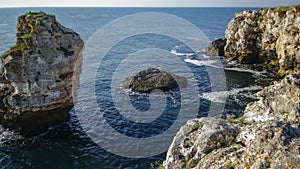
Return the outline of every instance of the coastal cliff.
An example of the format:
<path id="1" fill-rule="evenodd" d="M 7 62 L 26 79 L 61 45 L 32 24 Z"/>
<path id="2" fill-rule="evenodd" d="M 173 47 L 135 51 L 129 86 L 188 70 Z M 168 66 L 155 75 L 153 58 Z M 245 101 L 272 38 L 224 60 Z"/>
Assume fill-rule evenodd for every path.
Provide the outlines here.
<path id="1" fill-rule="evenodd" d="M 46 128 L 52 125 L 60 123 L 69 119 L 69 112 L 74 105 L 73 101 L 75 96 L 73 92 L 78 88 L 78 83 L 81 70 L 81 66 L 83 45 L 83 40 L 73 30 L 66 28 L 57 22 L 55 16 L 42 12 L 34 13 L 30 12 L 19 17 L 17 25 L 17 38 L 16 45 L 6 52 L 1 56 L 0 73 L 0 120 L 1 124 L 12 129 L 29 132 L 30 131 L 35 131 Z"/>
<path id="2" fill-rule="evenodd" d="M 224 120 L 212 117 L 208 117 L 190 120 L 180 130 L 175 137 L 167 153 L 167 157 L 164 163 L 165 168 L 169 169 L 196 168 L 194 169 L 211 168 L 222 168 L 226 169 L 237 168 L 283 168 L 296 169 L 300 168 L 300 75 L 291 75 L 257 93 L 258 101 L 248 104 L 243 116 L 237 119 Z"/>
<path id="3" fill-rule="evenodd" d="M 229 23 L 225 32 L 225 38 L 213 42 L 207 50 L 208 53 L 214 55 L 223 55 L 232 60 L 236 60 L 241 63 L 262 63 L 269 67 L 274 67 L 278 69 L 278 75 L 283 77 L 288 74 L 296 73 L 300 73 L 300 5 L 295 6 L 291 6 L 272 8 L 257 10 L 250 10 L 238 13 L 236 15 Z M 223 50 L 222 53 L 218 51 Z"/>
<path id="4" fill-rule="evenodd" d="M 206 50 L 209 55 L 225 55 L 228 59 L 247 64 L 258 63 L 264 64 L 266 68 L 270 67 L 277 68 L 279 76 L 284 77 L 281 81 L 275 82 L 256 94 L 257 100 L 247 105 L 245 109 L 244 113 L 241 117 L 232 119 L 224 119 L 213 117 L 205 117 L 191 120 L 179 130 L 168 150 L 166 159 L 163 164 L 165 169 L 179 169 L 184 168 L 189 169 L 216 168 L 220 169 L 251 168 L 255 169 L 264 168 L 283 168 L 296 169 L 300 168 L 300 71 L 300 5 L 295 6 L 283 7 L 256 10 L 237 13 L 235 18 L 230 21 L 226 30 L 225 38 L 216 40 L 210 44 Z"/>

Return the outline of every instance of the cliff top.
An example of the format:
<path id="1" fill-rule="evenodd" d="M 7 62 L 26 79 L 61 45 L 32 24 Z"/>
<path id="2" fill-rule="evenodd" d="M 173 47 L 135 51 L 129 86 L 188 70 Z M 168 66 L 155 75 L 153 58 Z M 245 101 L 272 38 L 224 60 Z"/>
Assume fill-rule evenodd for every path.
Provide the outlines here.
<path id="1" fill-rule="evenodd" d="M 17 30 L 16 36 L 17 38 L 16 45 L 1 56 L 5 59 L 8 55 L 17 56 L 22 56 L 25 50 L 26 50 L 30 49 L 32 45 L 36 45 L 37 39 L 32 37 L 34 36 L 35 37 L 42 32 L 46 31 L 50 33 L 51 34 L 56 33 L 69 34 L 73 34 L 79 36 L 76 32 L 63 26 L 57 22 L 55 16 L 53 15 L 48 14 L 42 11 L 38 12 L 31 12 L 31 11 L 27 13 L 18 17 Z"/>

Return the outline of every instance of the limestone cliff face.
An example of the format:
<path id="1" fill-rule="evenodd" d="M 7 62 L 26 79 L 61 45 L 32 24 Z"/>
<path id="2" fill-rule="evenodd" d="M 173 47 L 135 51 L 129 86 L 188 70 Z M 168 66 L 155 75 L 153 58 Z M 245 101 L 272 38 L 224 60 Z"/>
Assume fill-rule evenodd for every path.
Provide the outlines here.
<path id="1" fill-rule="evenodd" d="M 83 42 L 79 35 L 70 29 L 64 27 L 56 21 L 55 16 L 49 15 L 43 12 L 35 13 L 30 12 L 19 17 L 17 25 L 17 44 L 1 56 L 0 87 L 0 119 L 2 124 L 8 127 L 25 131 L 30 131 L 42 129 L 51 125 L 59 123 L 68 120 L 69 116 L 69 110 L 73 107 L 74 91 L 78 86 L 81 69 Z"/>
<path id="2" fill-rule="evenodd" d="M 283 76 L 288 74 L 300 72 L 300 5 L 295 6 L 273 8 L 258 10 L 246 11 L 236 14 L 235 18 L 232 19 L 228 25 L 225 33 L 226 43 L 224 49 L 224 55 L 230 59 L 236 60 L 242 63 L 263 63 L 269 66 L 278 67 L 279 71 L 279 75 Z"/>
<path id="3" fill-rule="evenodd" d="M 227 42 L 225 48 L 225 55 L 231 58 L 237 59 L 242 62 L 268 62 L 278 59 L 281 73 L 285 73 L 284 71 L 288 70 L 294 72 L 298 72 L 300 65 L 300 31 L 299 33 L 300 25 L 300 11 L 299 7 L 279 7 L 277 8 L 273 8 L 254 11 L 246 11 L 236 14 L 236 16 L 228 25 L 225 35 Z"/>
<path id="4" fill-rule="evenodd" d="M 224 49 L 224 55 L 230 59 L 236 60 L 242 63 L 263 63 L 270 66 L 277 67 L 281 76 L 292 74 L 257 93 L 258 100 L 252 103 L 248 104 L 242 117 L 235 119 L 224 120 L 219 118 L 209 117 L 191 120 L 184 126 L 180 130 L 177 134 L 168 150 L 166 159 L 164 163 L 165 168 L 170 169 L 193 168 L 197 169 L 208 168 L 224 169 L 239 168 L 250 168 L 254 169 L 267 168 L 283 168 L 296 169 L 300 168 L 300 71 L 300 5 L 292 7 L 282 7 L 250 11 L 246 11 L 236 14 L 236 16 L 228 25 L 226 32 L 225 39 L 219 39 L 215 41 L 206 49 L 208 54 L 215 55 L 221 55 Z"/>
<path id="5" fill-rule="evenodd" d="M 300 75 L 289 75 L 281 81 L 277 82 L 261 91 L 257 95 L 259 100 L 249 104 L 246 109 L 243 116 L 237 119 L 226 120 L 210 117 L 191 120 L 179 130 L 168 151 L 166 161 L 163 163 L 166 169 L 196 168 L 194 169 L 213 168 L 219 169 L 224 168 L 250 168 L 254 169 L 267 168 L 277 169 L 282 168 L 296 169 L 300 168 Z"/>

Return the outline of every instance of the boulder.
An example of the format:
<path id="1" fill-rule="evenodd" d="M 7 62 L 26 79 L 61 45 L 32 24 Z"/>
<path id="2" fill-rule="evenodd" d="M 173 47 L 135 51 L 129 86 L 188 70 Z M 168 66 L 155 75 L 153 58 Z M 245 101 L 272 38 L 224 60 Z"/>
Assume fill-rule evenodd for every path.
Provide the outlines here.
<path id="1" fill-rule="evenodd" d="M 170 169 L 193 168 L 197 169 L 208 168 L 250 168 L 254 169 L 267 168 L 275 169 L 280 168 L 288 168 L 295 169 L 300 168 L 300 75 L 291 75 L 278 82 L 277 82 L 258 93 L 258 101 L 248 104 L 243 116 L 236 119 L 225 120 L 214 117 L 207 117 L 190 120 L 180 130 L 175 137 L 167 153 L 167 157 L 163 164 L 166 169 Z"/>
<path id="2" fill-rule="evenodd" d="M 188 85 L 187 80 L 185 77 L 178 76 L 167 72 L 158 68 L 148 68 L 138 72 L 131 76 L 125 79 L 122 86 L 123 89 L 129 89 L 135 92 L 148 93 L 156 89 L 159 89 L 163 91 L 166 91 L 180 87 L 180 88 L 184 88 Z"/>
<path id="3" fill-rule="evenodd" d="M 0 87 L 0 122 L 5 126 L 23 132 L 28 132 L 41 130 L 53 125 L 58 124 L 69 119 L 69 111 L 73 108 L 75 96 L 74 92 L 78 87 L 81 70 L 82 52 L 84 44 L 82 39 L 73 30 L 66 28 L 57 22 L 56 17 L 42 12 L 34 13 L 30 12 L 19 17 L 17 25 L 17 40 L 16 45 L 6 52 L 1 56 Z"/>
<path id="4" fill-rule="evenodd" d="M 221 38 L 219 39 L 218 39 L 214 41 L 210 44 L 209 45 L 205 50 L 208 55 L 215 56 L 224 56 L 224 48 L 226 44 L 226 40 L 225 38 Z"/>

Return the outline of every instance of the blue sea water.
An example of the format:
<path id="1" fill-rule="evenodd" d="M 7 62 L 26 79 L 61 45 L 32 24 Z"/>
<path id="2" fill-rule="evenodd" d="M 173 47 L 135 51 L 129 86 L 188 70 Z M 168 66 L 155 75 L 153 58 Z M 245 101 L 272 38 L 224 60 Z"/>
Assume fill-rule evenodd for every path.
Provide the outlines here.
<path id="1" fill-rule="evenodd" d="M 167 103 L 164 115 L 149 125 L 142 124 L 138 125 L 129 121 L 120 116 L 114 107 L 110 94 L 111 78 L 110 74 L 125 55 L 142 47 L 153 47 L 160 46 L 181 58 L 191 69 L 198 82 L 200 92 L 208 92 L 208 95 L 199 96 L 199 101 L 201 105 L 199 109 L 198 116 L 205 116 L 212 102 L 219 102 L 226 101 L 224 114 L 228 113 L 238 115 L 242 112 L 244 106 L 250 101 L 254 99 L 252 94 L 266 84 L 262 73 L 244 69 L 229 69 L 225 71 L 228 90 L 223 92 L 211 92 L 211 90 L 205 67 L 205 63 L 198 62 L 199 58 L 184 47 L 176 45 L 179 43 L 169 40 L 161 41 L 162 37 L 147 34 L 139 37 L 133 37 L 127 41 L 134 45 L 128 45 L 128 43 L 120 43 L 104 60 L 106 69 L 98 69 L 95 90 L 97 94 L 97 101 L 107 120 L 118 132 L 128 136 L 140 138 L 147 137 L 163 132 L 170 126 L 176 117 L 176 113 L 180 108 L 181 102 L 189 100 L 181 100 L 176 91 L 171 92 L 166 102 Z M 151 163 L 162 162 L 165 157 L 165 153 L 156 156 L 145 158 L 128 158 L 119 156 L 109 152 L 100 147 L 89 138 L 82 129 L 76 115 L 76 111 L 72 110 L 70 121 L 58 126 L 52 127 L 45 132 L 37 136 L 26 138 L 11 144 L 6 144 L 0 145 L 0 168 L 31 168 L 52 169 L 56 168 L 67 169 L 80 169 L 85 168 L 98 169 L 121 169 L 125 168 L 130 169 L 140 168 L 145 169 L 151 168 Z M 247 8 L 10 8 L 4 9 L 0 9 L 0 53 L 2 53 L 15 44 L 15 29 L 18 16 L 30 11 L 44 11 L 48 13 L 56 15 L 57 20 L 63 25 L 78 32 L 85 42 L 99 29 L 105 25 L 118 18 L 126 15 L 144 12 L 160 12 L 175 15 L 189 21 L 203 31 L 210 41 L 224 36 L 224 32 L 229 21 L 233 18 L 235 13 L 245 10 Z M 143 111 L 148 110 L 150 105 L 148 95 L 142 95 L 130 92 L 131 102 L 136 109 Z M 229 96 L 224 100 L 220 99 L 219 95 L 224 95 L 224 93 Z M 107 133 L 102 133 L 103 137 Z"/>

